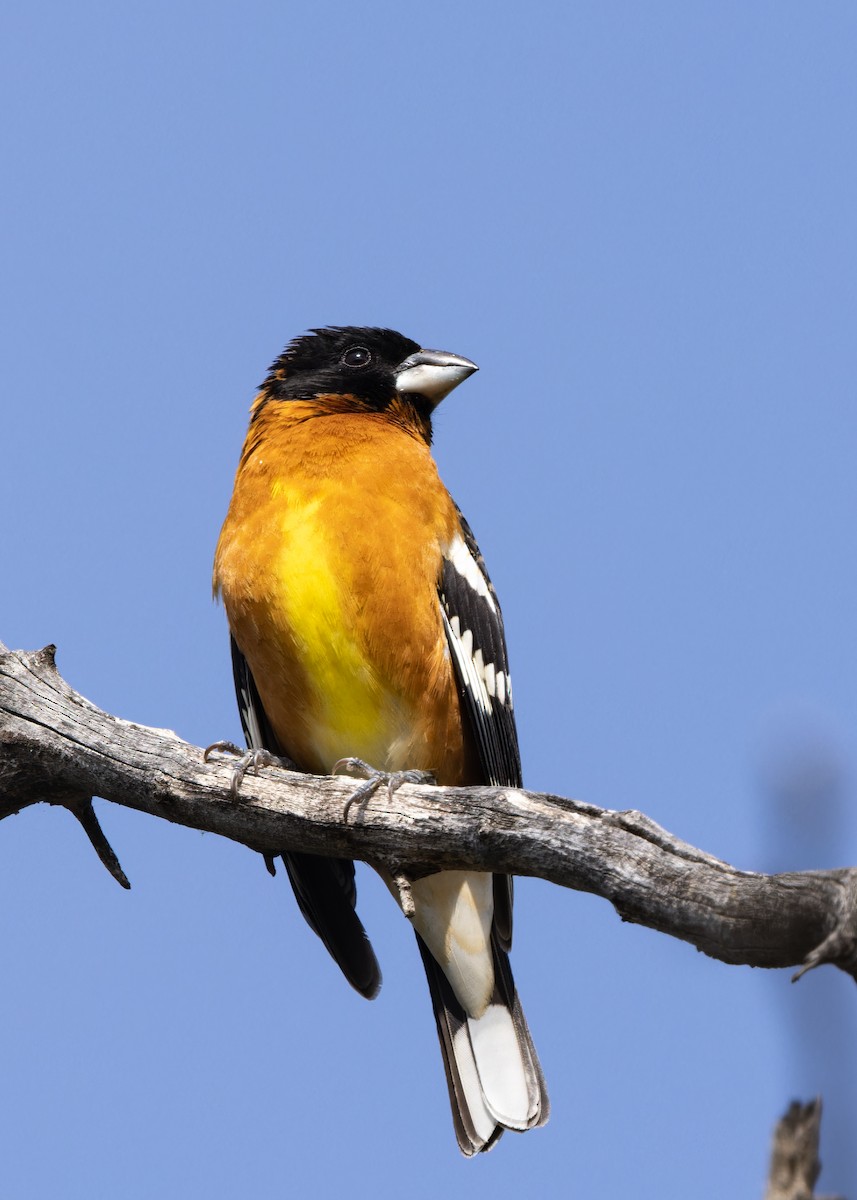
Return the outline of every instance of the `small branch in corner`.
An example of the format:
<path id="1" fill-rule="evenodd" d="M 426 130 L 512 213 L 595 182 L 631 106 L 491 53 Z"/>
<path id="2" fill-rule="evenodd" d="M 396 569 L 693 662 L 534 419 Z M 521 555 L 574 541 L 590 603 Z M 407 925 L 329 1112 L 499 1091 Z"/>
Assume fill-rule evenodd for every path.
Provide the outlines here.
<path id="1" fill-rule="evenodd" d="M 776 1126 L 767 1187 L 763 1200 L 845 1200 L 836 1196 L 817 1196 L 814 1189 L 821 1170 L 819 1152 L 822 1099 L 818 1097 L 805 1104 L 794 1100 Z"/>

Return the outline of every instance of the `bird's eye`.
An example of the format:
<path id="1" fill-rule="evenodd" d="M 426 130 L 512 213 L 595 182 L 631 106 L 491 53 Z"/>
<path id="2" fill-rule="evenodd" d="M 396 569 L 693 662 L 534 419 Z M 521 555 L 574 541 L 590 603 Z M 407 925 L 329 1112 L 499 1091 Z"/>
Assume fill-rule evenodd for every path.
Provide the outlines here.
<path id="1" fill-rule="evenodd" d="M 363 346 L 352 346 L 344 352 L 341 359 L 342 363 L 347 366 L 353 368 L 357 368 L 366 366 L 372 361 L 372 356 L 369 350 Z"/>

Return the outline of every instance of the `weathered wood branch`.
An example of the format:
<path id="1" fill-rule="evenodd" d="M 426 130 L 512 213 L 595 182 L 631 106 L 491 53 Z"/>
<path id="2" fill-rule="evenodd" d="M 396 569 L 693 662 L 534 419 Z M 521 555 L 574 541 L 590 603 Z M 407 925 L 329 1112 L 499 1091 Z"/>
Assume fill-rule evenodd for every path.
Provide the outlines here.
<path id="1" fill-rule="evenodd" d="M 93 814 L 93 795 L 183 825 L 225 836 L 271 857 L 285 848 L 357 858 L 384 867 L 407 880 L 440 868 L 473 868 L 533 876 L 609 899 L 624 920 L 640 923 L 688 942 L 721 961 L 767 967 L 800 966 L 799 973 L 828 961 L 857 979 L 857 868 L 767 875 L 741 871 L 679 840 L 636 811 L 614 812 L 555 796 L 497 787 L 451 788 L 404 786 L 391 797 L 384 790 L 343 816 L 355 782 L 342 778 L 307 776 L 271 769 L 245 779 L 238 802 L 230 793 L 231 767 L 227 762 L 204 763 L 202 751 L 169 731 L 146 727 L 106 714 L 70 688 L 56 671 L 53 646 L 37 652 L 8 651 L 0 642 L 0 819 L 42 801 L 67 807 L 79 818 L 102 862 L 125 887 L 128 883 Z"/>
<path id="2" fill-rule="evenodd" d="M 817 1197 L 814 1188 L 821 1171 L 819 1151 L 822 1105 L 820 1097 L 804 1104 L 794 1100 L 775 1128 L 768 1182 L 764 1200 L 843 1200 L 843 1197 Z"/>

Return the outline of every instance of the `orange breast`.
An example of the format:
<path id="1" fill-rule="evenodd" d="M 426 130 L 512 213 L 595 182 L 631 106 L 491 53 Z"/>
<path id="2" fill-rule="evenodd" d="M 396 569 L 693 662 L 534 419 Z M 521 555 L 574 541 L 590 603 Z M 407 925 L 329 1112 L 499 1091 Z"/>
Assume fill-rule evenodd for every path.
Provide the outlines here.
<path id="1" fill-rule="evenodd" d="M 442 547 L 458 528 L 454 506 L 439 478 L 427 444 L 417 434 L 377 413 L 326 411 L 302 402 L 265 404 L 251 426 L 215 559 L 215 586 L 222 595 L 233 635 L 246 658 L 281 749 L 306 770 L 327 773 L 338 758 L 354 754 L 382 769 L 422 768 L 434 771 L 441 782 L 462 783 L 472 775 L 455 682 L 437 599 Z"/>

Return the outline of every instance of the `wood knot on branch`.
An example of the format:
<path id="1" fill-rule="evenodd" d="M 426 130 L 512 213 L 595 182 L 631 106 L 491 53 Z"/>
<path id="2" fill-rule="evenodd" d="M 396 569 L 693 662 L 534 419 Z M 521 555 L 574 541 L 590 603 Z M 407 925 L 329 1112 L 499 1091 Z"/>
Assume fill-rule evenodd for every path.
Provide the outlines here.
<path id="1" fill-rule="evenodd" d="M 838 901 L 834 909 L 836 920 L 834 927 L 822 941 L 807 956 L 804 962 L 791 979 L 794 983 L 810 970 L 826 963 L 837 966 L 857 981 L 857 872 L 853 869 L 844 869 L 835 873 L 840 884 Z"/>

